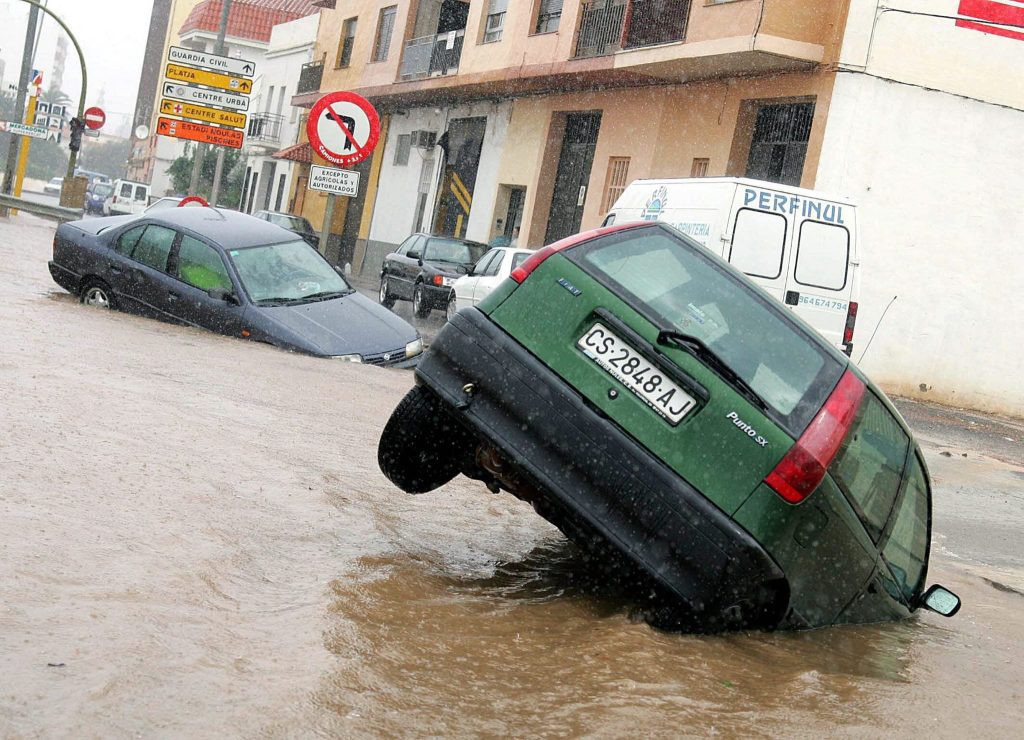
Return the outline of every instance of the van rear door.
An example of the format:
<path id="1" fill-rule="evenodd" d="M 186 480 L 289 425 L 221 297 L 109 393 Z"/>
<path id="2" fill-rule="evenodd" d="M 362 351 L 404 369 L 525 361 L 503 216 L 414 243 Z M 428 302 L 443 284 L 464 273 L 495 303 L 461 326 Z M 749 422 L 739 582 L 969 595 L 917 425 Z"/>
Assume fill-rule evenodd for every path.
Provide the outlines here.
<path id="1" fill-rule="evenodd" d="M 744 185 L 737 188 L 728 224 L 727 237 L 722 257 L 781 302 L 785 300 L 793 236 L 793 220 L 782 200 L 787 196 L 762 188 Z"/>

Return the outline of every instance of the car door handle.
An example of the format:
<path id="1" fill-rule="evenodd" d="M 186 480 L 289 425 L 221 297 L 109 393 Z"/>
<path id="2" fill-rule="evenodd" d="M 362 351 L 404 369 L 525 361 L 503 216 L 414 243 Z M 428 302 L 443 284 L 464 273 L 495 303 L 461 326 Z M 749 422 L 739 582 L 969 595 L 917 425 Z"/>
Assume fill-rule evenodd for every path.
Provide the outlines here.
<path id="1" fill-rule="evenodd" d="M 179 300 L 181 298 L 180 294 L 173 291 L 168 291 L 168 299 L 172 302 Z"/>
<path id="2" fill-rule="evenodd" d="M 113 266 L 108 266 L 108 272 L 115 275 L 119 275 L 123 274 L 123 270 L 119 267 Z"/>

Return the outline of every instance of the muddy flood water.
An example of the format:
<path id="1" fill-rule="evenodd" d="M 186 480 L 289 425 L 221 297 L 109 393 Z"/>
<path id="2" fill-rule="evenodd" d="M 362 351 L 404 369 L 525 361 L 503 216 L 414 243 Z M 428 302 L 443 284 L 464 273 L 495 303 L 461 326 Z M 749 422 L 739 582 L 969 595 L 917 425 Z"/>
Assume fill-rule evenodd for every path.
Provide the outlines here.
<path id="1" fill-rule="evenodd" d="M 574 548 L 524 504 L 463 479 L 420 498 L 399 493 L 377 470 L 376 439 L 392 408 L 412 383 L 412 375 L 309 358 L 125 315 L 84 308 L 50 281 L 46 268 L 53 227 L 26 218 L 0 226 L 0 464 L 0 737 L 81 736 L 206 737 L 588 735 L 594 736 L 1019 737 L 1024 716 L 1024 571 L 1021 566 L 1024 469 L 1013 441 L 999 455 L 983 456 L 982 437 L 944 436 L 941 422 L 928 427 L 926 453 L 936 479 L 935 544 L 930 576 L 959 592 L 965 606 L 953 620 L 930 614 L 902 623 L 785 633 L 692 636 L 661 633 L 638 619 L 615 585 L 587 572 Z"/>

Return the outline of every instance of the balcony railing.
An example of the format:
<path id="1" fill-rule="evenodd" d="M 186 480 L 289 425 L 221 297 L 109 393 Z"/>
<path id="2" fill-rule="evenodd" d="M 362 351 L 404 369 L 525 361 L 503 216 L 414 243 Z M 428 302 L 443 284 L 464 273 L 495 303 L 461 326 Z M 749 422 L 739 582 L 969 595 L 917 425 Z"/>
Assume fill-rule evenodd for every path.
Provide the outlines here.
<path id="1" fill-rule="evenodd" d="M 685 37 L 691 0 L 592 0 L 583 4 L 580 29 L 577 39 L 575 58 L 581 58 L 611 54 L 623 49 L 631 49 L 660 44 L 683 41 Z"/>
<path id="2" fill-rule="evenodd" d="M 690 8 L 691 0 L 633 0 L 628 27 L 626 34 L 625 48 L 635 48 L 684 40 Z"/>
<path id="3" fill-rule="evenodd" d="M 425 77 L 455 74 L 458 70 L 464 39 L 465 29 L 410 40 L 406 45 L 402 60 L 400 75 L 403 80 L 417 79 Z"/>
<path id="4" fill-rule="evenodd" d="M 284 115 L 263 112 L 251 114 L 248 127 L 248 140 L 252 143 L 260 143 L 277 144 L 280 140 L 282 127 L 285 119 Z"/>
<path id="5" fill-rule="evenodd" d="M 301 94 L 319 91 L 322 82 L 323 66 L 323 61 L 303 64 L 300 70 L 300 75 L 296 90 L 296 94 Z"/>

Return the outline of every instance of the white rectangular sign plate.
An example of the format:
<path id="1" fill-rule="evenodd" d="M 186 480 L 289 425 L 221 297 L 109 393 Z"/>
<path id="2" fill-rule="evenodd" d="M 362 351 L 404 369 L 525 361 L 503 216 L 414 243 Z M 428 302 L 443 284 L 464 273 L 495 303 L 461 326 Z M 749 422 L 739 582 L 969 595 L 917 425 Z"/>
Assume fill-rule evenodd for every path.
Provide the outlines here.
<path id="1" fill-rule="evenodd" d="M 203 68 L 231 75 L 242 75 L 250 77 L 254 76 L 256 65 L 247 60 L 211 54 L 181 47 L 171 46 L 168 53 L 168 61 L 173 63 Z"/>
<path id="2" fill-rule="evenodd" d="M 185 102 L 202 105 L 213 106 L 247 112 L 249 104 L 247 96 L 234 94 L 230 92 L 208 89 L 164 79 L 162 83 L 163 96 Z"/>
<path id="3" fill-rule="evenodd" d="M 358 193 L 360 173 L 352 171 L 312 165 L 308 182 L 308 188 L 354 198 Z"/>

